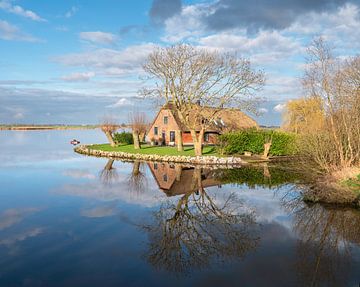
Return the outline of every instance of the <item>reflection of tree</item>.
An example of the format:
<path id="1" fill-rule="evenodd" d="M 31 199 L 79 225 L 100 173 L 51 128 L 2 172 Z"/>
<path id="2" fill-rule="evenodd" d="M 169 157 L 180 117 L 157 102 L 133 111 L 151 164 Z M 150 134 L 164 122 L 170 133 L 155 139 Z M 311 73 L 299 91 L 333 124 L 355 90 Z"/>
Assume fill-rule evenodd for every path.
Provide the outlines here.
<path id="1" fill-rule="evenodd" d="M 135 160 L 133 163 L 133 168 L 131 173 L 129 177 L 128 178 L 128 183 L 131 191 L 135 191 L 136 193 L 140 193 L 144 191 L 145 190 L 146 182 L 146 177 L 142 164 L 139 160 Z"/>
<path id="2" fill-rule="evenodd" d="M 115 168 L 113 167 L 114 159 L 109 159 L 107 163 L 103 169 L 100 173 L 100 179 L 104 184 L 108 185 L 118 180 L 118 174 Z"/>
<path id="3" fill-rule="evenodd" d="M 350 242 L 359 244 L 360 240 L 360 213 L 353 210 L 333 209 L 329 209 L 317 204 L 312 206 L 303 206 L 294 212 L 294 218 L 295 222 L 294 226 L 295 230 L 300 237 L 297 248 L 298 256 L 297 267 L 303 286 L 346 286 L 347 278 L 351 269 Z"/>
<path id="4" fill-rule="evenodd" d="M 199 167 L 194 169 L 192 184 L 196 191 L 187 193 L 182 196 L 176 204 L 169 202 L 162 205 L 159 211 L 154 213 L 154 223 L 143 228 L 149 232 L 150 240 L 150 247 L 147 256 L 150 263 L 159 268 L 164 268 L 170 271 L 177 272 L 182 272 L 195 267 L 199 268 L 204 267 L 210 263 L 212 259 L 222 259 L 236 257 L 243 257 L 248 251 L 253 249 L 257 246 L 258 240 L 255 234 L 255 228 L 256 224 L 253 212 L 240 211 L 243 206 L 241 201 L 233 194 L 229 194 L 225 200 L 221 203 L 217 200 L 209 195 L 202 186 L 202 171 Z"/>
<path id="5" fill-rule="evenodd" d="M 214 172 L 214 176 L 224 184 L 229 183 L 234 183 L 247 186 L 250 188 L 255 188 L 259 186 L 267 188 L 277 188 L 287 184 L 296 184 L 306 182 L 308 175 L 305 175 L 304 172 L 295 167 L 283 166 L 279 164 L 273 165 L 263 164 L 263 166 L 259 165 L 255 166 L 243 166 L 239 168 L 233 169 L 219 169 Z"/>

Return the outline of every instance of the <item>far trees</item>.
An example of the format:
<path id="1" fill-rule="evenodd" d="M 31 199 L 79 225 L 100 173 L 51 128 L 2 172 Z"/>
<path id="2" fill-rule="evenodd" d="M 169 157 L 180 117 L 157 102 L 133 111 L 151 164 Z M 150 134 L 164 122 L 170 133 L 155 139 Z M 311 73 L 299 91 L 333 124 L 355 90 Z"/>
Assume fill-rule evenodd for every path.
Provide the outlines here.
<path id="1" fill-rule="evenodd" d="M 254 70 L 251 66 L 250 61 L 239 58 L 232 54 L 226 54 L 214 52 L 184 44 L 180 44 L 165 48 L 159 48 L 150 54 L 143 67 L 150 79 L 155 81 L 153 88 L 144 89 L 145 95 L 159 97 L 167 102 L 171 101 L 175 105 L 177 114 L 180 119 L 190 130 L 195 149 L 195 153 L 197 156 L 202 154 L 203 137 L 206 130 L 217 117 L 218 112 L 224 107 L 235 107 L 243 110 L 254 111 L 258 100 L 254 94 L 263 87 L 265 80 L 263 72 Z M 209 107 L 213 107 L 211 113 L 207 112 Z"/>

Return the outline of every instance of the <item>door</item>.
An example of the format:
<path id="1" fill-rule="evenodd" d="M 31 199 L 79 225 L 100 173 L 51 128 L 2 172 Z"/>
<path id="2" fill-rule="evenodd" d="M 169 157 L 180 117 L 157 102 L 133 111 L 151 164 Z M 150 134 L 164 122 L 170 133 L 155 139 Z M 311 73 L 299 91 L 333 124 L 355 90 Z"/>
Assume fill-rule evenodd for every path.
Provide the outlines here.
<path id="1" fill-rule="evenodd" d="M 164 146 L 166 143 L 166 134 L 164 130 L 162 133 L 162 142 Z"/>
<path id="2" fill-rule="evenodd" d="M 175 131 L 170 131 L 170 142 L 175 142 Z"/>

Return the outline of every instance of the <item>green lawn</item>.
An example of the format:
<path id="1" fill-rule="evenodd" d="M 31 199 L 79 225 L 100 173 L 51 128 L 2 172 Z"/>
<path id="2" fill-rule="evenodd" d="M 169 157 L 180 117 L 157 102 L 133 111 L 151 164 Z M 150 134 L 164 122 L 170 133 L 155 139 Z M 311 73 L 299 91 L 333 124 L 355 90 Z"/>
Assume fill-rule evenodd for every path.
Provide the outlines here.
<path id="1" fill-rule="evenodd" d="M 360 173 L 356 178 L 352 178 L 345 181 L 343 183 L 348 187 L 354 191 L 358 193 L 360 193 Z"/>
<path id="2" fill-rule="evenodd" d="M 139 151 L 134 149 L 133 145 L 120 145 L 116 147 L 112 147 L 108 144 L 96 144 L 98 145 L 93 145 L 88 148 L 105 151 L 114 151 L 130 153 L 148 154 L 167 155 L 173 155 L 194 156 L 194 147 L 184 147 L 184 152 L 178 152 L 176 147 L 162 146 L 156 146 L 142 145 L 142 147 Z M 205 146 L 203 149 L 203 156 L 217 156 L 216 149 L 214 146 Z"/>

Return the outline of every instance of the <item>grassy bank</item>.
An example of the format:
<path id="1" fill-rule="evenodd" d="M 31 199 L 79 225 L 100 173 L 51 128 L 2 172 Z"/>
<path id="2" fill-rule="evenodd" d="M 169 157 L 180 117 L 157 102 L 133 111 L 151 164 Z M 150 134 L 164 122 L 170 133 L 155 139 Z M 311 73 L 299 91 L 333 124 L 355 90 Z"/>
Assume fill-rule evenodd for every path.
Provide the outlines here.
<path id="1" fill-rule="evenodd" d="M 96 145 L 89 146 L 90 149 L 100 150 L 102 151 L 121 152 L 143 154 L 154 154 L 164 156 L 164 155 L 175 156 L 195 156 L 194 149 L 193 147 L 184 147 L 184 152 L 178 152 L 176 147 L 162 146 L 158 146 L 142 145 L 142 148 L 139 150 L 134 149 L 133 145 L 120 145 L 112 148 L 109 144 L 98 144 Z M 215 147 L 211 146 L 205 146 L 203 150 L 203 156 L 217 156 Z"/>

